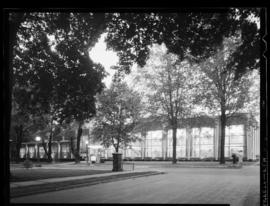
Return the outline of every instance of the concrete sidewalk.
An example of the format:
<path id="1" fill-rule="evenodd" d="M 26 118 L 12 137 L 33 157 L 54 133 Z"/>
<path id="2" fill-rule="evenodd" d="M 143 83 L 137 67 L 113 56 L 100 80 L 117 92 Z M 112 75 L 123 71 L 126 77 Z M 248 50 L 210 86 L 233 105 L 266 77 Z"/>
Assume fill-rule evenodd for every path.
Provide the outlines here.
<path id="1" fill-rule="evenodd" d="M 102 177 L 106 177 L 118 174 L 126 174 L 140 172 L 152 171 L 159 172 L 163 172 L 167 168 L 195 168 L 193 167 L 201 168 L 199 167 L 208 168 L 228 168 L 229 165 L 218 165 L 215 162 L 211 163 L 208 162 L 202 165 L 201 163 L 191 163 L 181 162 L 174 165 L 170 163 L 166 162 L 160 162 L 160 164 L 157 162 L 150 164 L 143 162 L 135 162 L 135 166 L 133 166 L 134 162 L 124 162 L 123 169 L 124 167 L 124 171 L 120 172 L 116 172 L 97 174 L 86 175 L 55 178 L 41 179 L 29 181 L 17 182 L 10 182 L 10 188 L 14 188 L 35 185 L 40 185 L 44 184 L 51 183 L 63 182 L 73 180 L 79 180 L 93 178 Z M 97 164 L 93 164 L 89 165 L 82 161 L 81 163 L 77 164 L 73 162 L 48 164 L 42 165 L 42 167 L 32 168 L 33 169 L 61 169 L 76 170 L 80 169 L 91 170 L 112 170 L 112 162 L 103 163 Z M 254 163 L 253 165 L 258 165 L 258 163 Z M 235 167 L 238 168 L 240 167 Z"/>
<path id="2" fill-rule="evenodd" d="M 120 178 L 116 181 L 101 182 L 95 181 L 95 184 L 85 185 L 80 185 L 73 188 L 69 187 L 62 190 L 52 190 L 49 192 L 43 191 L 36 194 L 34 185 L 32 189 L 35 193 L 22 195 L 18 196 L 17 190 L 13 192 L 16 196 L 11 196 L 10 203 L 22 203 L 26 204 L 33 203 L 37 204 L 41 203 L 62 204 L 110 204 L 114 203 L 119 204 L 147 204 L 149 203 L 156 204 L 229 204 L 232 206 L 259 206 L 260 178 L 260 171 L 258 166 L 245 166 L 241 169 L 232 169 L 200 168 L 195 169 L 185 168 L 162 168 L 166 173 L 162 175 L 152 175 L 139 178 Z M 80 181 L 85 182 L 85 180 Z"/>
<path id="3" fill-rule="evenodd" d="M 152 171 L 138 172 L 129 171 L 125 172 L 113 172 L 104 174 L 92 175 L 81 176 L 75 177 L 57 178 L 53 178 L 34 181 L 12 183 L 10 187 L 10 197 L 13 198 L 38 194 L 58 191 L 61 190 L 65 190 L 69 189 L 82 187 L 112 182 L 138 178 L 156 175 L 164 174 L 164 172 Z"/>
<path id="4" fill-rule="evenodd" d="M 136 168 L 134 168 L 132 164 L 130 164 L 131 168 L 127 168 L 129 164 L 125 163 L 123 166 L 124 171 L 114 172 L 96 174 L 84 175 L 77 176 L 61 177 L 54 178 L 40 179 L 28 181 L 12 182 L 10 182 L 10 187 L 11 189 L 24 187 L 41 185 L 52 183 L 58 183 L 78 180 L 79 181 L 85 179 L 90 179 L 106 177 L 118 175 L 130 174 L 144 172 L 154 172 L 158 173 L 162 172 L 162 170 L 155 168 L 151 168 L 143 166 L 136 166 Z M 42 167 L 34 167 L 30 169 L 40 169 L 44 170 L 49 169 L 54 169 L 81 170 L 112 170 L 112 162 L 105 163 L 99 164 L 93 164 L 89 165 L 84 162 L 78 163 L 80 164 L 76 164 L 73 162 L 70 162 L 66 163 L 43 164 Z M 11 170 L 12 172 L 12 167 Z"/>
<path id="5" fill-rule="evenodd" d="M 52 178 L 35 180 L 31 181 L 15 182 L 11 182 L 10 184 L 10 188 L 24 187 L 27 186 L 37 185 L 41 185 L 49 183 L 56 183 L 74 180 L 90 179 L 90 178 L 105 177 L 112 176 L 120 174 L 129 174 L 141 172 L 162 172 L 159 170 L 150 171 L 148 170 L 135 170 L 133 171 L 127 171 L 115 172 L 99 174 L 86 175 L 80 176 L 67 177 L 57 178 Z"/>

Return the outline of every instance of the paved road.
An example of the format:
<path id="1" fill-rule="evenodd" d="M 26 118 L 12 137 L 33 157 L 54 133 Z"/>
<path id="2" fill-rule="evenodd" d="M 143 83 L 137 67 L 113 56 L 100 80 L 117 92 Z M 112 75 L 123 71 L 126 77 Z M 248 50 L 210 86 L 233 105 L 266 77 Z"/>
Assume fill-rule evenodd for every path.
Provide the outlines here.
<path id="1" fill-rule="evenodd" d="M 247 166 L 240 169 L 201 168 L 162 168 L 163 171 L 168 172 L 165 174 L 145 177 L 101 184 L 96 185 L 40 194 L 11 199 L 11 203 L 181 203 L 210 204 L 208 203 L 224 204 L 228 203 L 234 206 L 259 206 L 259 166 Z"/>

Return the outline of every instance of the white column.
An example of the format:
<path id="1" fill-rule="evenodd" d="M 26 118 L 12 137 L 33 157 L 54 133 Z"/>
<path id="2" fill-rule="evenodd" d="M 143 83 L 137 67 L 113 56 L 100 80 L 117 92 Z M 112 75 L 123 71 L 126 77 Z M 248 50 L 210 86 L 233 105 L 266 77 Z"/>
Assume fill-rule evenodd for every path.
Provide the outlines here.
<path id="1" fill-rule="evenodd" d="M 244 127 L 244 134 L 243 149 L 243 158 L 248 158 L 247 154 L 248 150 L 247 151 L 248 147 L 247 149 L 248 140 L 250 137 L 250 129 L 249 127 L 245 122 Z"/>
<path id="2" fill-rule="evenodd" d="M 190 126 L 187 126 L 186 131 L 186 156 L 188 160 L 190 159 L 192 154 L 191 155 L 192 149 L 192 130 Z"/>
<path id="3" fill-rule="evenodd" d="M 36 143 L 35 146 L 35 158 L 37 158 L 38 152 L 38 143 Z"/>
<path id="4" fill-rule="evenodd" d="M 162 131 L 162 156 L 164 160 L 167 158 L 168 144 L 168 132 L 167 128 L 164 127 Z"/>
<path id="5" fill-rule="evenodd" d="M 27 159 L 29 156 L 28 152 L 29 152 L 28 144 L 25 144 L 25 158 Z"/>
<path id="6" fill-rule="evenodd" d="M 199 158 L 201 158 L 201 127 L 199 127 Z"/>
<path id="7" fill-rule="evenodd" d="M 60 142 L 57 142 L 58 149 L 57 153 L 58 157 L 59 160 L 61 157 L 61 146 Z"/>
<path id="8" fill-rule="evenodd" d="M 220 126 L 220 122 L 218 118 L 216 121 L 216 122 L 214 130 L 214 156 L 215 160 L 218 160 L 220 155 L 220 131 L 221 133 Z"/>

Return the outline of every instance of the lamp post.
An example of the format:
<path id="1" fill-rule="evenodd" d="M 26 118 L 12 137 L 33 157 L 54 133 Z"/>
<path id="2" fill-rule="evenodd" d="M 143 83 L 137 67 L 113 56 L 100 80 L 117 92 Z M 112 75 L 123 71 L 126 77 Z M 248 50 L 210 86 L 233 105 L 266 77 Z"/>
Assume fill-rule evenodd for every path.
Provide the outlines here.
<path id="1" fill-rule="evenodd" d="M 87 140 L 85 141 L 86 145 L 86 163 L 89 164 L 88 151 L 88 145 L 89 141 Z"/>
<path id="2" fill-rule="evenodd" d="M 40 158 L 39 147 L 39 143 L 41 139 L 41 138 L 42 137 L 38 136 L 34 139 L 38 142 L 37 145 L 37 157 L 38 165 L 40 162 Z"/>

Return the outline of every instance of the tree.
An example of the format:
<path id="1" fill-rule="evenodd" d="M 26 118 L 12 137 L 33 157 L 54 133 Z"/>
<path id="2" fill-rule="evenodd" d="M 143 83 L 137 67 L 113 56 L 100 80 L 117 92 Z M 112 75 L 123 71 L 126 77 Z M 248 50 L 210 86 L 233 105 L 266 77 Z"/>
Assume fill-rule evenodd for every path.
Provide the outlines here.
<path id="1" fill-rule="evenodd" d="M 32 118 L 26 111 L 22 109 L 18 110 L 17 105 L 13 104 L 11 116 L 10 127 L 10 139 L 15 146 L 15 151 L 12 158 L 13 159 L 18 163 L 20 159 L 20 149 L 23 141 L 25 141 L 29 140 L 29 135 L 34 125 L 33 126 Z"/>
<path id="2" fill-rule="evenodd" d="M 82 127 L 85 121 L 90 120 L 96 113 L 95 103 L 96 101 L 95 95 L 100 92 L 101 92 L 104 86 L 101 81 L 103 77 L 103 66 L 95 64 L 87 57 L 80 59 L 80 64 L 69 68 L 64 71 L 68 78 L 64 80 L 59 79 L 58 89 L 57 92 L 60 104 L 58 104 L 60 112 L 59 114 L 60 122 L 68 122 L 75 121 L 78 123 L 76 143 L 76 148 L 74 154 L 76 163 L 80 161 L 80 141 L 82 133 Z M 61 76 L 58 77 L 61 78 Z"/>
<path id="3" fill-rule="evenodd" d="M 60 138 L 62 133 L 61 134 L 62 129 L 61 125 L 58 123 L 57 122 L 54 115 L 50 114 L 45 114 L 43 115 L 38 117 L 35 122 L 35 125 L 38 126 L 35 132 L 30 135 L 34 138 L 33 139 L 37 136 L 40 136 L 41 138 L 41 142 L 47 158 L 48 162 L 52 162 L 52 141 Z"/>
<path id="4" fill-rule="evenodd" d="M 21 23 L 17 31 L 17 44 L 15 48 L 15 57 L 13 63 L 14 79 L 13 86 L 17 85 L 18 92 L 26 92 L 31 98 L 25 98 L 23 103 L 32 107 L 30 111 L 36 115 L 42 116 L 48 114 L 52 121 L 62 122 L 75 120 L 79 122 L 77 134 L 77 146 L 75 154 L 75 161 L 79 162 L 80 142 L 83 121 L 90 118 L 95 115 L 95 95 L 102 90 L 103 84 L 101 81 L 104 76 L 103 67 L 99 64 L 95 64 L 89 57 L 88 51 L 95 43 L 103 30 L 104 14 L 82 13 L 30 13 L 26 19 Z"/>
<path id="5" fill-rule="evenodd" d="M 250 72 L 247 72 L 239 78 L 236 79 L 237 73 L 235 68 L 229 68 L 232 66 L 231 62 L 236 60 L 232 56 L 235 50 L 237 50 L 240 45 L 239 39 L 240 38 L 236 39 L 229 38 L 224 41 L 223 45 L 217 53 L 211 57 L 201 64 L 197 65 L 201 72 L 202 70 L 201 79 L 201 91 L 198 90 L 202 97 L 202 104 L 207 107 L 212 111 L 220 115 L 220 120 L 221 129 L 220 138 L 220 165 L 225 163 L 224 149 L 225 145 L 225 129 L 227 121 L 230 117 L 245 106 L 245 104 L 249 102 L 249 89 L 251 85 L 252 81 L 249 77 Z"/>
<path id="6" fill-rule="evenodd" d="M 108 14 L 107 39 L 106 39 L 108 46 L 117 52 L 119 57 L 119 69 L 129 71 L 131 66 L 135 61 L 140 67 L 144 66 L 149 56 L 149 46 L 155 43 L 159 44 L 164 43 L 170 52 L 178 55 L 179 59 L 183 60 L 186 52 L 190 52 L 199 61 L 203 61 L 210 56 L 214 54 L 220 45 L 222 45 L 223 39 L 234 35 L 240 32 L 243 43 L 234 53 L 231 57 L 237 59 L 238 64 L 233 66 L 237 70 L 237 74 L 241 75 L 247 68 L 254 69 L 258 65 L 260 42 L 259 29 L 256 24 L 257 19 L 259 22 L 260 9 L 254 8 L 230 8 L 218 9 L 216 8 L 212 10 L 208 9 L 193 10 L 187 9 L 179 9 L 177 13 L 163 13 L 159 12 L 145 13 L 114 13 Z"/>
<path id="7" fill-rule="evenodd" d="M 120 148 L 126 147 L 129 143 L 136 140 L 136 135 L 132 133 L 133 130 L 139 121 L 142 107 L 139 94 L 131 89 L 129 89 L 126 83 L 114 81 L 109 89 L 104 90 L 104 92 L 98 96 L 98 104 L 97 108 L 98 110 L 97 115 L 95 119 L 94 125 L 94 129 L 92 133 L 96 140 L 100 140 L 102 144 L 106 147 L 108 147 L 112 145 L 115 149 L 116 153 L 118 153 Z"/>
<path id="8" fill-rule="evenodd" d="M 192 107 L 192 103 L 195 99 L 193 93 L 196 83 L 194 76 L 187 61 L 180 62 L 177 56 L 162 50 L 160 47 L 155 47 L 152 51 L 150 58 L 145 67 L 141 68 L 138 73 L 137 80 L 141 80 L 139 82 L 145 86 L 144 91 L 149 90 L 147 95 L 148 97 L 148 108 L 152 116 L 160 117 L 165 116 L 168 122 L 168 125 L 172 128 L 173 140 L 173 158 L 172 163 L 176 163 L 176 143 L 177 129 L 179 125 L 179 120 L 189 115 Z"/>

